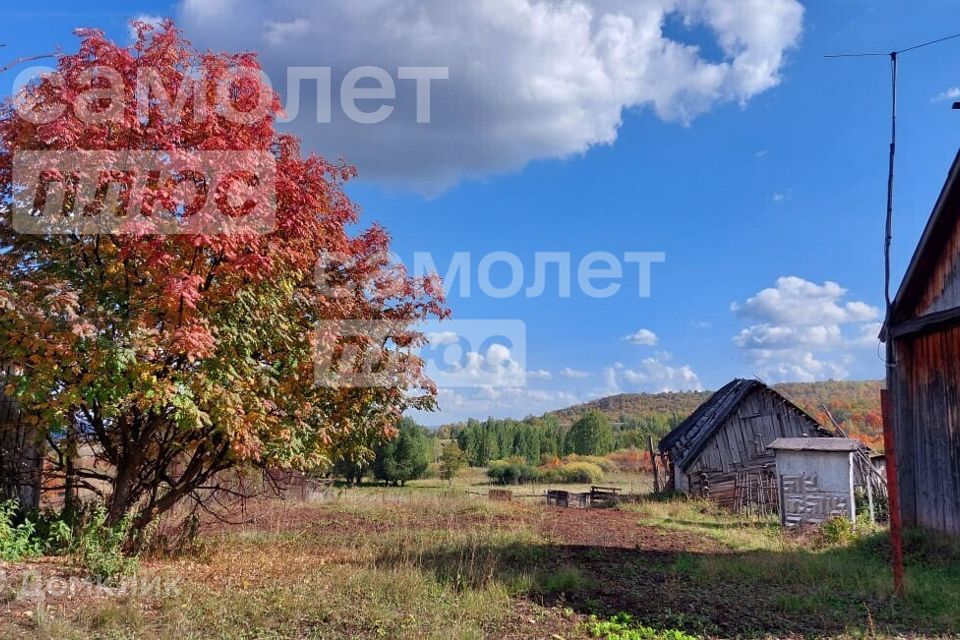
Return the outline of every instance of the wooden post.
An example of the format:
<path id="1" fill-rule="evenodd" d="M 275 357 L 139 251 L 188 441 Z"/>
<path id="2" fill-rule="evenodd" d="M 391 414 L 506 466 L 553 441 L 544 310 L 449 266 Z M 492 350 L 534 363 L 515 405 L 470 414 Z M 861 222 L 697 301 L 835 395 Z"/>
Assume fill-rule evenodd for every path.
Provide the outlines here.
<path id="1" fill-rule="evenodd" d="M 904 575 L 902 537 L 902 527 L 899 500 L 899 487 L 897 476 L 896 454 L 894 443 L 894 428 L 892 410 L 890 403 L 889 390 L 883 389 L 881 393 L 881 404 L 883 423 L 884 444 L 886 460 L 887 485 L 889 518 L 894 584 L 895 591 L 898 596 L 902 596 L 904 592 Z"/>
<path id="2" fill-rule="evenodd" d="M 653 470 L 654 492 L 656 494 L 661 494 L 661 484 L 659 474 L 657 459 L 654 450 L 653 440 L 652 436 L 648 435 L 648 445 L 649 453 Z"/>

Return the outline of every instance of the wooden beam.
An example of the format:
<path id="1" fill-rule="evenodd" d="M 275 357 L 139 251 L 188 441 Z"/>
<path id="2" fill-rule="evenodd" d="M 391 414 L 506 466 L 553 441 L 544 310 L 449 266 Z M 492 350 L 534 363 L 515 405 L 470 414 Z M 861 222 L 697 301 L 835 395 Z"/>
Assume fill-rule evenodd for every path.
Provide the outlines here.
<path id="1" fill-rule="evenodd" d="M 960 306 L 929 314 L 908 320 L 893 326 L 886 330 L 886 339 L 896 339 L 909 335 L 927 333 L 951 325 L 960 324 Z"/>
<path id="2" fill-rule="evenodd" d="M 650 458 L 652 466 L 654 487 L 654 494 L 660 494 L 662 489 L 660 479 L 657 461 L 654 448 L 653 439 L 652 435 L 648 435 L 648 446 Z"/>

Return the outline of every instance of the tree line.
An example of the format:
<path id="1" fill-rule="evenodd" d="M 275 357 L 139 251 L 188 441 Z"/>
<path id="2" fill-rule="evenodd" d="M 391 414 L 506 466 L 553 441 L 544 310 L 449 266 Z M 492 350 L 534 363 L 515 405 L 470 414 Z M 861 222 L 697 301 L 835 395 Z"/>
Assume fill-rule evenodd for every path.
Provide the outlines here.
<path id="1" fill-rule="evenodd" d="M 345 451 L 337 458 L 332 470 L 333 475 L 344 479 L 350 487 L 359 483 L 369 474 L 379 482 L 394 486 L 405 486 L 408 481 L 419 479 L 425 476 L 431 463 L 437 462 L 437 474 L 444 479 L 451 480 L 467 461 L 456 442 L 441 442 L 437 436 L 407 416 L 398 421 L 395 437 L 382 439 L 374 445 L 366 456 L 357 457 L 354 450 Z"/>
<path id="2" fill-rule="evenodd" d="M 443 427 L 438 431 L 445 437 L 455 439 L 471 465 L 479 467 L 487 466 L 491 461 L 519 457 L 532 464 L 538 464 L 545 456 L 560 457 L 571 454 L 586 455 L 605 455 L 616 450 L 632 448 L 646 448 L 650 436 L 656 442 L 680 422 L 681 418 L 673 414 L 633 418 L 623 416 L 620 422 L 614 424 L 600 411 L 587 411 L 571 425 L 565 425 L 557 415 L 551 414 L 519 420 L 489 418 L 485 421 L 473 420 Z"/>

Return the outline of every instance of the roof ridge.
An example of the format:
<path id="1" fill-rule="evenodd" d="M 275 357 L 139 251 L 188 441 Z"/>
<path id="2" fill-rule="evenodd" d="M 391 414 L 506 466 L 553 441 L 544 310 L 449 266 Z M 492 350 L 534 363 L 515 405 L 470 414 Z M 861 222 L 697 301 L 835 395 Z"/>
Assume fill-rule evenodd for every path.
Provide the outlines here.
<path id="1" fill-rule="evenodd" d="M 759 390 L 764 390 L 774 394 L 807 419 L 822 429 L 816 420 L 787 397 L 762 381 L 754 379 L 734 378 L 711 396 L 686 419 L 677 426 L 660 441 L 659 448 L 661 452 L 672 449 L 685 441 L 685 450 L 682 455 L 675 456 L 673 463 L 682 469 L 686 469 L 691 461 L 696 458 L 712 437 L 747 396 Z"/>

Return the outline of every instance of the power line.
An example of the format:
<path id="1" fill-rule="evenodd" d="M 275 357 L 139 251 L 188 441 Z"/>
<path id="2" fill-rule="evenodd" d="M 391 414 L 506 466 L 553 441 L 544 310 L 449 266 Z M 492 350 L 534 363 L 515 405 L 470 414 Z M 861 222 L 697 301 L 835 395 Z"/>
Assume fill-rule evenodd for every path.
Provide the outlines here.
<path id="1" fill-rule="evenodd" d="M 867 52 L 851 53 L 829 54 L 824 55 L 825 58 L 845 58 L 868 57 L 874 57 L 878 56 L 889 57 L 894 56 L 911 51 L 949 40 L 960 37 L 960 33 L 956 33 L 901 49 L 888 52 Z"/>
<path id="2" fill-rule="evenodd" d="M 926 42 L 903 49 L 896 53 L 903 53 L 928 46 L 934 44 L 960 37 L 960 33 L 947 36 Z"/>
<path id="3" fill-rule="evenodd" d="M 894 176 L 896 141 L 898 72 L 897 64 L 899 55 L 960 37 L 960 32 L 950 35 L 938 38 L 886 53 L 872 52 L 829 54 L 823 57 L 832 59 L 841 58 L 886 57 L 890 59 L 891 87 L 891 119 L 886 213 L 884 243 L 884 297 L 886 305 L 885 324 L 888 329 L 892 320 L 891 277 L 891 253 L 894 195 Z M 894 365 L 890 338 L 887 338 L 887 368 Z"/>

